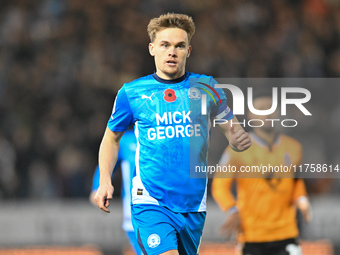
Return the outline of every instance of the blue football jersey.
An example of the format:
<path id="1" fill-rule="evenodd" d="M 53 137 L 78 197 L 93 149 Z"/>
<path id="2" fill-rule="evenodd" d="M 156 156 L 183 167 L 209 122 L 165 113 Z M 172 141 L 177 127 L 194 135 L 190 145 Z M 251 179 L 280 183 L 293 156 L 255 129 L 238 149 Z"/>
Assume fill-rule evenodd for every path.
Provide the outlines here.
<path id="1" fill-rule="evenodd" d="M 155 74 L 146 76 L 125 84 L 119 91 L 115 100 L 111 117 L 108 122 L 109 129 L 113 131 L 125 131 L 130 125 L 135 124 L 135 133 L 137 140 L 137 144 L 135 160 L 136 166 L 136 174 L 132 182 L 132 204 L 154 204 L 164 206 L 175 212 L 194 212 L 206 210 L 207 178 L 195 178 L 190 174 L 195 172 L 195 166 L 207 165 L 207 158 L 212 122 L 212 118 L 230 120 L 234 115 L 227 105 L 227 100 L 223 90 L 214 88 L 216 81 L 211 77 L 187 72 L 183 77 L 173 80 L 163 80 Z"/>
<path id="2" fill-rule="evenodd" d="M 135 135 L 132 130 L 126 132 L 121 138 L 118 156 L 117 164 L 121 164 L 120 165 L 122 173 L 122 190 L 121 195 L 122 193 L 123 214 L 124 218 L 123 223 L 123 229 L 126 231 L 133 231 L 133 228 L 131 220 L 131 196 L 130 191 L 131 187 L 132 177 L 135 176 L 135 162 L 136 140 Z M 98 189 L 99 185 L 100 173 L 98 165 L 93 176 L 92 185 L 92 192 Z"/>

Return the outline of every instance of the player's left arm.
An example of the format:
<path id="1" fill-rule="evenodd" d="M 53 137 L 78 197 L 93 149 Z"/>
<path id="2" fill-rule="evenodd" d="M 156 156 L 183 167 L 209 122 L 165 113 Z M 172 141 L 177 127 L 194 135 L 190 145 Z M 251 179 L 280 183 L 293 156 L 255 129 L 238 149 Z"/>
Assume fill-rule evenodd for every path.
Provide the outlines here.
<path id="1" fill-rule="evenodd" d="M 312 218 L 312 211 L 310 203 L 308 197 L 305 185 L 304 179 L 297 178 L 295 180 L 293 194 L 293 200 L 297 208 L 301 213 L 305 221 L 305 222 L 309 222 Z M 303 151 L 302 147 L 300 143 L 292 143 L 292 146 L 294 150 L 294 154 L 296 157 L 296 165 L 300 165 L 302 163 Z"/>
<path id="2" fill-rule="evenodd" d="M 233 114 L 232 110 L 228 107 L 227 100 L 226 96 L 224 92 L 221 88 L 216 88 L 216 93 L 218 94 L 218 98 L 221 103 L 222 104 L 212 108 L 212 116 L 218 119 L 223 120 L 229 120 L 217 125 L 228 140 L 231 148 L 235 151 L 239 152 L 243 151 L 247 149 L 251 146 L 251 141 L 250 136 L 243 128 L 239 123 L 237 119 Z M 212 80 L 211 83 L 213 87 L 218 83 L 214 80 Z"/>
<path id="3" fill-rule="evenodd" d="M 303 179 L 296 179 L 294 184 L 293 199 L 297 208 L 301 213 L 305 221 L 305 222 L 309 222 L 312 218 L 312 212 L 311 207 L 307 194 L 304 181 Z"/>
<path id="4" fill-rule="evenodd" d="M 218 126 L 224 135 L 225 135 L 229 142 L 230 147 L 235 151 L 241 152 L 247 149 L 251 146 L 251 141 L 250 136 L 243 128 L 238 122 L 237 118 L 235 116 L 230 120 L 229 119 L 228 123 L 222 124 L 218 124 Z"/>

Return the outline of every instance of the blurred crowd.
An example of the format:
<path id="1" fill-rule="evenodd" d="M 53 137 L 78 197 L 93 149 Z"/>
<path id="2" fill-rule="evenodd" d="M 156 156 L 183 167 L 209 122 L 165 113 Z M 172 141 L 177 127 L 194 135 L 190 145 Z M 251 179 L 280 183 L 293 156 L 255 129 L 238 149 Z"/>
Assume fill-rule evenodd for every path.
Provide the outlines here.
<path id="1" fill-rule="evenodd" d="M 115 94 L 123 83 L 154 72 L 154 62 L 147 49 L 149 41 L 146 30 L 149 19 L 166 12 L 181 12 L 191 15 L 194 19 L 197 29 L 192 41 L 193 51 L 186 70 L 221 77 L 340 77 L 340 0 L 209 0 L 128 0 L 1 0 L 0 5 L 0 199 L 22 198 L 43 199 L 50 198 L 85 197 L 89 194 L 92 175 L 96 165 L 99 146 L 112 107 Z M 340 127 L 338 97 L 340 90 L 334 86 L 332 93 L 321 87 L 315 87 L 312 108 L 321 117 L 305 122 L 299 135 L 308 152 L 306 157 L 322 163 L 340 163 L 339 136 L 337 131 Z M 312 180 L 311 190 L 316 193 L 325 192 L 338 192 L 336 181 Z"/>

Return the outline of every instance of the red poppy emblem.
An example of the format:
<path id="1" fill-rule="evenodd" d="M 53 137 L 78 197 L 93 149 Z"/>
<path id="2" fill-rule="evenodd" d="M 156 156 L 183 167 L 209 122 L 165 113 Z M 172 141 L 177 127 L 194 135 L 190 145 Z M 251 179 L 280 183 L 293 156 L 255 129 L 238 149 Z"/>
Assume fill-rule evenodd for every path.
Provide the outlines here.
<path id="1" fill-rule="evenodd" d="M 176 98 L 175 91 L 172 89 L 166 89 L 164 92 L 164 100 L 168 102 L 173 102 L 175 101 L 177 97 Z"/>

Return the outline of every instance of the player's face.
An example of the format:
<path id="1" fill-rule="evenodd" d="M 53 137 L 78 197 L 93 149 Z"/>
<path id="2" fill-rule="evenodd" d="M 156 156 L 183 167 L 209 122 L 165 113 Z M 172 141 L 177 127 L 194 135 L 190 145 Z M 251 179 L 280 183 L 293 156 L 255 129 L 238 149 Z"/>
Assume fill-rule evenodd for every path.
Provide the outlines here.
<path id="1" fill-rule="evenodd" d="M 191 47 L 189 44 L 188 37 L 187 33 L 183 30 L 178 28 L 166 28 L 156 33 L 155 41 L 149 44 L 149 51 L 151 55 L 155 57 L 156 73 L 160 78 L 167 79 L 175 79 L 183 76 L 185 72 L 186 58 L 189 57 L 191 51 Z"/>

